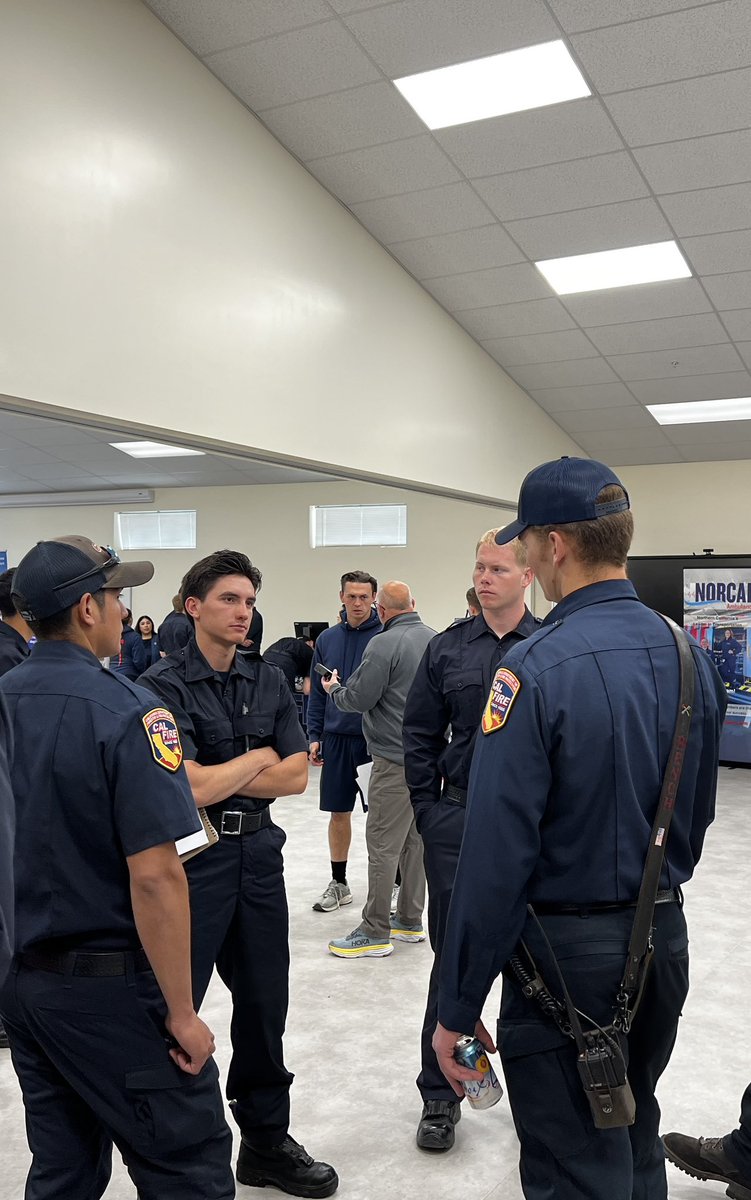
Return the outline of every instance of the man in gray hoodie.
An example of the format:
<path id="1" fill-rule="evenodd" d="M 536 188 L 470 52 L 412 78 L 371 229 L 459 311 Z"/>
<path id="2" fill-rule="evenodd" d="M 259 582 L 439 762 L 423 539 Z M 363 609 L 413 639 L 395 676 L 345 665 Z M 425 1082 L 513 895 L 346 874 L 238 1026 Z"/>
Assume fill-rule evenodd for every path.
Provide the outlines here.
<path id="1" fill-rule="evenodd" d="M 435 636 L 435 630 L 424 624 L 418 615 L 408 585 L 394 580 L 382 586 L 375 600 L 384 631 L 366 646 L 360 665 L 342 687 L 334 670 L 330 679 L 323 679 L 323 687 L 339 711 L 363 713 L 363 731 L 373 762 L 369 791 L 366 842 L 368 850 L 368 894 L 360 925 L 346 937 L 329 942 L 329 952 L 341 958 L 384 957 L 393 952 L 392 939 L 418 943 L 426 938 L 422 923 L 425 889 L 422 843 L 417 832 L 404 773 L 402 726 L 407 695 L 428 642 Z M 391 895 L 398 866 L 401 876 L 398 909 L 392 926 L 390 917 Z"/>

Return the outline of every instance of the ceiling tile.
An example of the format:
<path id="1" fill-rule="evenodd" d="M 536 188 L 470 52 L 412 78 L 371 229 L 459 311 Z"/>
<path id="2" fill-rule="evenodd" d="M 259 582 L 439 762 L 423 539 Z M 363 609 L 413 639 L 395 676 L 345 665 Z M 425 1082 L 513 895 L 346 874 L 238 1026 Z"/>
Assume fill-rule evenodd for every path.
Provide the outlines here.
<path id="1" fill-rule="evenodd" d="M 751 131 L 746 130 L 691 139 L 642 148 L 634 151 L 635 157 L 653 189 L 658 194 L 686 191 L 746 181 L 751 177 Z"/>
<path id="2" fill-rule="evenodd" d="M 435 235 L 487 225 L 492 218 L 490 212 L 466 182 L 435 189 L 352 205 L 352 211 L 379 241 L 385 244 L 408 239 Z"/>
<path id="3" fill-rule="evenodd" d="M 621 151 L 478 179 L 474 183 L 476 190 L 501 220 L 508 221 L 644 197 L 649 190 L 627 152 Z"/>
<path id="4" fill-rule="evenodd" d="M 574 321 L 556 298 L 457 311 L 453 314 L 456 320 L 478 340 L 573 329 Z"/>
<path id="5" fill-rule="evenodd" d="M 380 73 L 337 19 L 210 55 L 206 60 L 212 71 L 241 99 L 254 111 L 350 88 L 380 79 Z"/>
<path id="6" fill-rule="evenodd" d="M 751 375 L 744 371 L 670 379 L 652 380 L 630 383 L 630 391 L 644 404 L 686 402 L 702 400 L 743 397 L 751 395 Z"/>
<path id="7" fill-rule="evenodd" d="M 732 311 L 721 311 L 719 314 L 731 338 L 741 341 L 751 340 L 751 308 Z"/>
<path id="8" fill-rule="evenodd" d="M 701 287 L 695 279 L 651 284 L 566 297 L 563 302 L 576 321 L 583 326 L 589 327 L 701 313 L 711 311 L 711 306 Z"/>
<path id="9" fill-rule="evenodd" d="M 739 271 L 733 273 L 708 276 L 703 279 L 704 286 L 710 298 L 718 309 L 746 308 L 751 307 L 751 271 Z"/>
<path id="10" fill-rule="evenodd" d="M 682 244 L 691 264 L 698 275 L 704 276 L 751 269 L 751 229 L 685 238 Z M 751 211 L 748 219 L 751 224 Z"/>
<path id="11" fill-rule="evenodd" d="M 714 374 L 742 369 L 744 365 L 732 344 L 728 342 L 722 344 L 638 353 L 629 353 L 610 356 L 607 360 L 619 376 L 626 382 L 649 379 L 665 379 L 690 375 Z"/>
<path id="12" fill-rule="evenodd" d="M 639 439 L 636 435 L 641 432 L 646 445 L 650 445 L 657 425 L 653 417 L 639 403 L 622 407 L 579 411 L 559 414 L 556 421 L 568 431 L 575 434 L 585 430 L 593 434 L 602 431 L 629 431 L 631 444 L 638 444 Z"/>
<path id="13" fill-rule="evenodd" d="M 549 0 L 550 6 L 567 32 L 575 32 L 656 16 L 662 13 L 704 5 L 709 0 Z"/>
<path id="14" fill-rule="evenodd" d="M 672 444 L 684 448 L 722 442 L 727 443 L 751 443 L 751 420 L 743 421 L 709 422 L 702 424 L 692 424 L 668 427 L 668 436 Z"/>
<path id="15" fill-rule="evenodd" d="M 541 0 L 505 0 L 501 6 L 497 0 L 403 0 L 398 4 L 385 5 L 348 17 L 347 24 L 363 47 L 390 77 L 394 78 L 554 39 L 560 36 L 558 26 Z"/>
<path id="16" fill-rule="evenodd" d="M 717 73 L 674 83 L 608 96 L 605 102 L 627 143 L 634 147 L 751 127 L 751 70 L 743 69 L 730 72 Z"/>
<path id="17" fill-rule="evenodd" d="M 728 335 L 715 314 L 708 313 L 699 315 L 598 327 L 587 331 L 591 340 L 604 356 L 708 345 L 727 342 Z"/>
<path id="18" fill-rule="evenodd" d="M 736 347 L 747 366 L 751 367 L 751 340 L 747 341 L 740 341 L 736 343 Z"/>
<path id="19" fill-rule="evenodd" d="M 418 137 L 385 144 L 308 162 L 306 167 L 320 182 L 347 204 L 357 203 L 399 194 L 427 189 L 459 181 L 460 176 L 447 157 L 428 134 Z"/>
<path id="20" fill-rule="evenodd" d="M 597 356 L 597 351 L 583 333 L 576 330 L 486 340 L 481 344 L 505 368 L 513 366 L 542 362 L 549 362 L 587 358 Z"/>
<path id="21" fill-rule="evenodd" d="M 671 448 L 671 442 L 665 437 L 661 428 L 652 420 L 651 426 L 625 430 L 621 429 L 601 430 L 590 432 L 580 431 L 577 440 L 582 439 L 587 442 L 587 447 L 594 447 L 597 453 L 604 452 L 609 454 L 623 447 L 631 452 L 637 448 L 645 448 L 652 446 L 658 449 Z"/>
<path id="22" fill-rule="evenodd" d="M 424 133 L 425 126 L 397 90 L 389 82 L 383 81 L 263 111 L 259 114 L 266 125 L 283 144 L 303 161 L 418 135 Z"/>
<path id="23" fill-rule="evenodd" d="M 540 165 L 596 155 L 622 149 L 621 140 L 599 101 L 592 97 L 436 131 L 435 136 L 461 170 L 471 179 Z"/>
<path id="24" fill-rule="evenodd" d="M 600 407 L 622 407 L 635 403 L 634 398 L 625 384 L 619 382 L 601 384 L 535 389 L 530 392 L 533 398 L 547 411 L 552 414 L 563 412 L 581 410 L 589 410 Z"/>
<path id="25" fill-rule="evenodd" d="M 751 182 L 720 187 L 716 187 L 662 196 L 659 201 L 678 237 L 684 237 L 747 228 L 751 219 Z"/>
<path id="26" fill-rule="evenodd" d="M 718 441 L 696 445 L 686 445 L 679 447 L 684 461 L 691 462 L 716 461 L 751 460 L 751 439 L 740 442 Z"/>
<path id="27" fill-rule="evenodd" d="M 655 201 L 651 199 L 640 199 L 617 204 L 587 208 L 576 211 L 505 223 L 508 232 L 525 252 L 534 260 L 612 249 L 672 239 L 672 232 Z"/>
<path id="28" fill-rule="evenodd" d="M 198 55 L 202 55 L 297 28 L 331 17 L 330 9 L 324 0 L 252 0 L 213 0 L 210 6 L 203 0 L 145 0 L 148 7 Z"/>
<path id="29" fill-rule="evenodd" d="M 524 256 L 498 223 L 475 229 L 397 243 L 388 247 L 392 254 L 419 279 L 506 265 L 523 261 Z"/>
<path id="30" fill-rule="evenodd" d="M 749 20 L 748 0 L 725 0 L 725 2 L 630 22 L 595 32 L 579 34 L 571 38 L 574 48 L 590 78 L 603 94 L 751 65 L 751 24 Z"/>
<path id="31" fill-rule="evenodd" d="M 602 357 L 569 361 L 543 363 L 507 368 L 507 372 L 523 387 L 529 389 L 538 389 L 598 383 L 617 382 L 617 377 Z"/>
<path id="32" fill-rule="evenodd" d="M 437 278 L 425 282 L 424 287 L 450 311 L 540 298 L 550 295 L 550 289 L 541 275 L 532 264 L 525 263 L 511 266 Z"/>

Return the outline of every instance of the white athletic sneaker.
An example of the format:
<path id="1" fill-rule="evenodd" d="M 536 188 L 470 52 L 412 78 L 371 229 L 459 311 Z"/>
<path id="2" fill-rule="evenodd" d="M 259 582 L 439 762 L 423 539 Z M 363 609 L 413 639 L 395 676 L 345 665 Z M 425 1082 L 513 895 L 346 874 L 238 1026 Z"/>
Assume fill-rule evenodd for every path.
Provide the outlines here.
<path id="1" fill-rule="evenodd" d="M 349 886 L 338 882 L 332 879 L 321 896 L 312 906 L 313 910 L 319 912 L 327 912 L 337 910 L 342 906 L 352 903 L 352 895 Z"/>

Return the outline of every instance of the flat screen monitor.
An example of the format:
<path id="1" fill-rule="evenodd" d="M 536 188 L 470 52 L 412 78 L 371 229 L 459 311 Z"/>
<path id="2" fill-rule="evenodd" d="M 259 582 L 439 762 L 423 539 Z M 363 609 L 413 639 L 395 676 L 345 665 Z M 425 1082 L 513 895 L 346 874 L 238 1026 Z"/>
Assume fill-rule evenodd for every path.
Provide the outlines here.
<path id="1" fill-rule="evenodd" d="M 295 636 L 309 640 L 316 641 L 321 632 L 330 627 L 329 623 L 324 621 L 295 621 L 294 626 Z"/>

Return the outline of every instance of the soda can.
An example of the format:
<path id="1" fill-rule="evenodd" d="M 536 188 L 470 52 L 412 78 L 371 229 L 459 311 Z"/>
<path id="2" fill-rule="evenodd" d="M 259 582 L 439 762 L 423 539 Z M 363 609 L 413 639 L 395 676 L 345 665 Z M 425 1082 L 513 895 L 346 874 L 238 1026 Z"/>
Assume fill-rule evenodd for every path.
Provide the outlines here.
<path id="1" fill-rule="evenodd" d="M 482 1072 L 483 1078 L 479 1080 L 462 1080 L 461 1082 L 471 1106 L 478 1109 L 486 1109 L 497 1103 L 503 1095 L 503 1090 L 489 1061 L 484 1047 L 476 1037 L 465 1035 L 457 1040 L 454 1052 L 455 1061 L 466 1067 Z"/>

